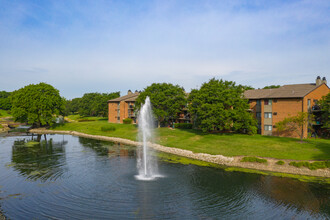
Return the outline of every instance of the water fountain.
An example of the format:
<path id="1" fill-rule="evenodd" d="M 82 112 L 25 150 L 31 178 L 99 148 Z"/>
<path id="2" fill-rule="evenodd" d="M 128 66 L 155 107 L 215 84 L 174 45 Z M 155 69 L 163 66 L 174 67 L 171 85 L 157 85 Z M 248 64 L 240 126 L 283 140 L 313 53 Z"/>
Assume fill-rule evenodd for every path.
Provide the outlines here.
<path id="1" fill-rule="evenodd" d="M 141 107 L 138 118 L 139 136 L 139 140 L 142 144 L 138 149 L 138 154 L 137 167 L 140 174 L 135 177 L 140 180 L 152 180 L 159 176 L 157 168 L 157 162 L 154 157 L 151 157 L 149 148 L 148 144 L 152 142 L 153 135 L 154 121 L 152 113 L 151 105 L 149 96 L 145 99 L 145 104 Z"/>

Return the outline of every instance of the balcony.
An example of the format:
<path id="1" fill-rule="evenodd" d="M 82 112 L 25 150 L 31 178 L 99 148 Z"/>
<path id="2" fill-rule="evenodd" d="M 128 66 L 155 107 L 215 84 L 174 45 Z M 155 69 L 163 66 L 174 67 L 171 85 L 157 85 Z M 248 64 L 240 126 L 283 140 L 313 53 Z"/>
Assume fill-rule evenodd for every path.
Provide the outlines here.
<path id="1" fill-rule="evenodd" d="M 316 105 L 315 105 L 310 108 L 308 109 L 312 112 L 319 112 L 323 111 L 320 106 Z"/>

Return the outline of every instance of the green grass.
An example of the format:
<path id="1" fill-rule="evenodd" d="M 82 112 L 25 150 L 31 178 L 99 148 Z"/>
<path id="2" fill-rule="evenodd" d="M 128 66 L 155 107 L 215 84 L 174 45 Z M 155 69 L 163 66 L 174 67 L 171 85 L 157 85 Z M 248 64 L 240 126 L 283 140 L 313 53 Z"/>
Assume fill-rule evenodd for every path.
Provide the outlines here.
<path id="1" fill-rule="evenodd" d="M 302 161 L 303 162 L 290 162 L 289 165 L 294 166 L 299 168 L 303 166 L 309 168 L 311 170 L 322 169 L 326 168 L 330 168 L 330 161 L 319 161 L 311 163 L 310 162 L 306 162 Z"/>
<path id="2" fill-rule="evenodd" d="M 105 125 L 101 127 L 101 131 L 106 131 L 104 132 L 111 131 L 115 131 L 116 129 L 117 128 L 112 125 Z"/>
<path id="3" fill-rule="evenodd" d="M 255 135 L 252 136 L 240 134 L 211 134 L 189 129 L 176 129 L 160 128 L 155 130 L 155 142 L 170 147 L 174 147 L 193 151 L 197 153 L 220 154 L 226 156 L 243 156 L 266 157 L 281 159 L 304 160 L 330 160 L 330 140 L 320 139 L 305 139 L 304 143 L 300 143 L 299 139 L 279 137 Z M 136 125 L 130 124 L 112 124 L 117 130 L 110 132 L 101 131 L 101 127 L 110 124 L 105 120 L 98 120 L 100 121 L 80 122 L 67 123 L 52 129 L 57 130 L 65 130 L 76 131 L 94 135 L 99 135 L 123 138 L 136 141 L 138 132 Z"/>
<path id="4" fill-rule="evenodd" d="M 77 115 L 73 115 L 65 116 L 68 118 L 75 121 L 82 121 L 80 122 L 87 121 L 98 121 L 103 120 L 107 121 L 107 118 L 105 117 L 83 117 L 78 114 Z"/>
<path id="5" fill-rule="evenodd" d="M 267 160 L 265 159 L 263 159 L 255 157 L 243 157 L 241 160 L 241 162 L 252 162 L 263 163 L 267 163 Z"/>
<path id="6" fill-rule="evenodd" d="M 51 130 L 56 130 L 75 131 L 93 135 L 98 135 L 123 138 L 136 141 L 137 134 L 138 132 L 136 126 L 132 124 L 111 124 L 109 123 L 105 120 L 101 120 L 97 121 L 78 122 L 66 123 L 55 127 Z M 110 126 L 109 125 L 113 126 L 115 129 L 115 131 L 107 132 L 109 131 L 102 131 L 102 127 L 106 126 Z"/>
<path id="7" fill-rule="evenodd" d="M 286 162 L 280 160 L 275 163 L 278 165 L 284 165 L 285 163 Z"/>

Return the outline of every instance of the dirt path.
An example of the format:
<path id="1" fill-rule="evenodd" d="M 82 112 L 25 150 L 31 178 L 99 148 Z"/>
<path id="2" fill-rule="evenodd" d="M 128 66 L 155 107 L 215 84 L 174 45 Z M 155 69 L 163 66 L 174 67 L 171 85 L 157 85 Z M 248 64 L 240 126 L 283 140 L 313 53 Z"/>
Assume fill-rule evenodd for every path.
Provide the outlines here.
<path id="1" fill-rule="evenodd" d="M 177 155 L 200 160 L 228 166 L 233 167 L 238 167 L 259 170 L 275 172 L 294 174 L 311 176 L 324 177 L 330 178 L 330 168 L 323 169 L 311 170 L 305 167 L 298 168 L 293 166 L 288 165 L 292 160 L 287 160 L 281 159 L 286 163 L 283 165 L 277 165 L 276 163 L 280 159 L 268 158 L 263 158 L 267 160 L 267 164 L 256 163 L 248 162 L 240 162 L 243 156 L 228 157 L 221 155 L 213 155 L 202 153 L 195 153 L 191 151 L 163 146 L 162 145 L 149 143 L 149 147 L 150 146 L 156 150 Z M 136 146 L 141 145 L 141 143 L 125 139 L 113 137 L 109 137 L 97 135 L 91 135 L 74 131 L 60 131 L 41 129 L 34 129 L 30 130 L 31 133 L 46 134 L 65 134 L 107 141 L 119 142 L 125 144 Z"/>

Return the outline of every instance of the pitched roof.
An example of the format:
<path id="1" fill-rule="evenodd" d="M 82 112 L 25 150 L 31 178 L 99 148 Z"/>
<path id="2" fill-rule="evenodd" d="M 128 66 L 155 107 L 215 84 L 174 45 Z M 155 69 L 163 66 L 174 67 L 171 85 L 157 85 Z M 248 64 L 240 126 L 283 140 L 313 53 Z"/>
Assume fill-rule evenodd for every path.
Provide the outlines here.
<path id="1" fill-rule="evenodd" d="M 244 92 L 244 94 L 245 98 L 250 99 L 274 98 L 301 98 L 305 96 L 312 91 L 318 87 L 315 83 L 310 83 L 312 84 L 301 84 L 285 85 L 278 88 L 272 89 L 264 89 L 248 90 Z"/>
<path id="2" fill-rule="evenodd" d="M 134 102 L 136 100 L 140 93 L 139 92 L 135 92 L 135 93 L 130 94 L 117 98 L 107 101 L 110 102 L 119 102 L 123 101 L 130 102 Z"/>

